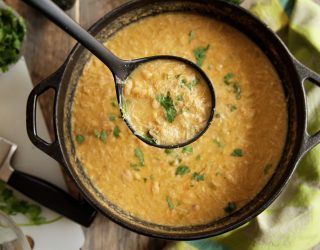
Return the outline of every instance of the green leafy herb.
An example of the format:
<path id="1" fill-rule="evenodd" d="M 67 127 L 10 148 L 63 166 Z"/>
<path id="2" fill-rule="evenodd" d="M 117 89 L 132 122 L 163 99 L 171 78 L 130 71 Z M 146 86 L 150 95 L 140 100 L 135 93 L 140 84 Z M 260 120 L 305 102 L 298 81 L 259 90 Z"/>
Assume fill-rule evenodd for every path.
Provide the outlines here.
<path id="1" fill-rule="evenodd" d="M 42 210 L 40 206 L 36 205 L 24 200 L 20 200 L 19 198 L 15 196 L 13 191 L 11 189 L 7 188 L 5 184 L 4 183 L 0 181 L 0 210 L 9 215 L 23 214 L 32 224 L 37 225 L 42 224 L 46 222 L 45 218 L 41 216 Z"/>
<path id="2" fill-rule="evenodd" d="M 136 148 L 134 151 L 135 156 L 139 159 L 140 163 L 139 164 L 140 166 L 144 166 L 144 155 L 141 149 L 140 148 Z"/>
<path id="3" fill-rule="evenodd" d="M 230 107 L 230 111 L 233 112 L 237 110 L 237 107 L 235 105 L 231 105 Z"/>
<path id="4" fill-rule="evenodd" d="M 167 204 L 170 210 L 174 209 L 174 205 L 171 198 L 168 196 L 166 198 Z"/>
<path id="5" fill-rule="evenodd" d="M 206 54 L 210 46 L 209 44 L 205 47 L 199 47 L 194 50 L 194 54 L 196 61 L 197 65 L 201 67 L 202 66 L 206 56 Z"/>
<path id="6" fill-rule="evenodd" d="M 182 166 L 178 166 L 176 169 L 175 175 L 176 174 L 177 175 L 184 175 L 189 173 L 190 172 L 190 168 L 188 166 L 180 165 Z"/>
<path id="7" fill-rule="evenodd" d="M 181 74 L 177 74 L 176 76 L 175 74 L 175 78 L 178 79 L 180 78 Z"/>
<path id="8" fill-rule="evenodd" d="M 161 95 L 156 97 L 157 100 L 160 104 L 166 111 L 166 114 L 168 122 L 171 123 L 173 122 L 177 114 L 177 110 L 176 110 L 174 105 L 173 102 L 172 98 L 170 96 L 170 92 L 168 92 L 166 96 L 161 94 Z"/>
<path id="9" fill-rule="evenodd" d="M 224 145 L 218 138 L 214 138 L 213 141 L 219 148 L 223 148 L 224 146 Z"/>
<path id="10" fill-rule="evenodd" d="M 166 149 L 163 151 L 167 154 L 170 154 L 174 152 L 174 150 L 172 149 Z"/>
<path id="11" fill-rule="evenodd" d="M 233 74 L 235 73 L 227 73 L 224 77 L 224 83 L 227 85 L 229 85 L 233 83 L 233 79 L 235 75 Z"/>
<path id="12" fill-rule="evenodd" d="M 189 44 L 195 37 L 195 32 L 194 31 L 190 31 L 188 35 L 189 39 Z"/>
<path id="13" fill-rule="evenodd" d="M 234 202 L 228 202 L 227 206 L 224 208 L 224 210 L 225 212 L 230 214 L 230 213 L 234 212 L 237 208 L 236 203 Z"/>
<path id="14" fill-rule="evenodd" d="M 204 174 L 203 174 L 200 172 L 194 172 L 192 175 L 192 180 L 199 181 L 197 182 L 201 181 L 204 181 L 205 179 Z"/>
<path id="15" fill-rule="evenodd" d="M 113 134 L 115 138 L 119 138 L 120 132 L 120 128 L 117 126 L 116 125 L 113 131 Z"/>
<path id="16" fill-rule="evenodd" d="M 100 139 L 105 145 L 107 141 L 107 134 L 105 130 L 102 130 L 100 134 Z"/>
<path id="17" fill-rule="evenodd" d="M 272 164 L 267 164 L 264 168 L 264 174 L 267 175 L 271 169 L 272 168 Z"/>
<path id="18" fill-rule="evenodd" d="M 186 113 L 190 113 L 188 112 L 190 111 L 188 107 L 183 107 L 183 108 L 182 112 Z"/>
<path id="19" fill-rule="evenodd" d="M 241 88 L 239 84 L 234 78 L 235 78 L 235 74 L 233 73 L 227 73 L 224 77 L 224 83 L 229 86 L 232 86 L 233 90 L 234 94 L 235 92 L 236 98 L 238 101 L 241 97 Z"/>
<path id="20" fill-rule="evenodd" d="M 114 107 L 118 107 L 118 103 L 116 98 L 115 97 L 111 99 L 111 106 Z"/>
<path id="21" fill-rule="evenodd" d="M 109 116 L 109 121 L 115 121 L 117 119 L 117 115 L 113 113 L 110 113 Z"/>
<path id="22" fill-rule="evenodd" d="M 194 79 L 190 82 L 189 83 L 184 79 L 181 81 L 182 85 L 186 86 L 190 91 L 192 90 L 194 86 L 195 86 L 199 83 L 199 79 L 196 78 Z"/>
<path id="23" fill-rule="evenodd" d="M 190 154 L 193 153 L 193 147 L 190 145 L 188 145 L 182 148 L 182 153 Z"/>
<path id="24" fill-rule="evenodd" d="M 0 71 L 4 72 L 8 70 L 10 64 L 15 63 L 19 58 L 21 54 L 22 46 L 23 42 L 26 32 L 26 28 L 24 20 L 20 17 L 17 17 L 14 13 L 13 9 L 9 7 L 1 8 L 0 9 Z"/>
<path id="25" fill-rule="evenodd" d="M 242 157 L 244 155 L 242 149 L 236 148 L 236 150 L 235 148 L 231 154 L 231 156 L 238 157 Z"/>
<path id="26" fill-rule="evenodd" d="M 184 99 L 182 95 L 178 95 L 176 98 L 177 101 L 183 101 Z"/>
<path id="27" fill-rule="evenodd" d="M 85 141 L 85 137 L 83 135 L 79 134 L 76 135 L 76 140 L 78 144 L 81 144 Z"/>

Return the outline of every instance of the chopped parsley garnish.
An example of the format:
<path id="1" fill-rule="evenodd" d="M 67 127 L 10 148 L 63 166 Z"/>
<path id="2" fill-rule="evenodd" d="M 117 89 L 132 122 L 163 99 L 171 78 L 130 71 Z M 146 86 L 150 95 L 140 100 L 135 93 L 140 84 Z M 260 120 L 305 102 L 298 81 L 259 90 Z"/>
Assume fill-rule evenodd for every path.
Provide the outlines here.
<path id="1" fill-rule="evenodd" d="M 166 111 L 166 116 L 169 123 L 172 123 L 174 120 L 177 114 L 177 110 L 176 110 L 172 99 L 170 95 L 170 92 L 168 92 L 166 96 L 162 94 L 161 95 L 156 97 L 157 100 L 160 104 Z"/>
<path id="2" fill-rule="evenodd" d="M 135 156 L 139 159 L 139 164 L 136 164 L 136 166 L 144 166 L 144 155 L 141 149 L 140 148 L 136 148 L 134 151 Z"/>
<path id="3" fill-rule="evenodd" d="M 194 31 L 190 31 L 188 35 L 189 39 L 189 44 L 195 37 L 195 32 Z"/>
<path id="4" fill-rule="evenodd" d="M 166 149 L 163 151 L 167 154 L 170 154 L 174 152 L 174 150 L 172 149 Z"/>
<path id="5" fill-rule="evenodd" d="M 94 131 L 94 135 L 99 139 L 105 144 L 106 144 L 107 140 L 107 134 L 105 130 L 102 130 L 101 132 L 95 129 Z"/>
<path id="6" fill-rule="evenodd" d="M 242 157 L 244 155 L 242 149 L 236 148 L 236 150 L 235 148 L 231 154 L 231 156 L 238 157 Z"/>
<path id="7" fill-rule="evenodd" d="M 15 63 L 19 58 L 21 54 L 22 46 L 23 42 L 26 32 L 26 26 L 24 21 L 22 17 L 18 17 L 14 14 L 13 9 L 9 7 L 4 7 L 6 8 L 1 7 L 0 10 L 0 71 L 4 72 L 8 70 L 10 64 Z"/>
<path id="8" fill-rule="evenodd" d="M 271 169 L 272 168 L 272 164 L 267 164 L 264 168 L 264 174 L 267 175 Z"/>
<path id="9" fill-rule="evenodd" d="M 184 175 L 190 173 L 190 168 L 188 166 L 180 165 L 182 166 L 178 166 L 176 169 L 176 170 L 175 174 L 178 175 Z"/>
<path id="10" fill-rule="evenodd" d="M 210 46 L 209 44 L 205 47 L 199 47 L 194 50 L 194 55 L 196 60 L 196 64 L 201 67 L 203 64 L 204 60 L 206 56 L 206 54 Z"/>
<path id="11" fill-rule="evenodd" d="M 235 105 L 231 105 L 230 107 L 230 111 L 233 112 L 237 110 L 237 107 Z"/>
<path id="12" fill-rule="evenodd" d="M 224 145 L 218 138 L 214 138 L 213 141 L 216 145 L 220 148 L 224 147 Z"/>
<path id="13" fill-rule="evenodd" d="M 171 198 L 168 196 L 166 198 L 167 204 L 170 210 L 174 209 L 174 205 Z"/>
<path id="14" fill-rule="evenodd" d="M 235 78 L 235 74 L 233 73 L 227 73 L 224 77 L 224 83 L 229 86 L 232 86 L 233 90 L 233 91 L 235 94 L 237 100 L 239 100 L 241 97 L 241 88 L 237 80 L 233 79 Z"/>
<path id="15" fill-rule="evenodd" d="M 115 121 L 117 119 L 117 115 L 113 113 L 110 113 L 109 116 L 109 121 Z"/>
<path id="16" fill-rule="evenodd" d="M 182 148 L 182 153 L 190 154 L 193 153 L 193 147 L 190 145 L 188 145 Z"/>
<path id="17" fill-rule="evenodd" d="M 107 141 L 107 134 L 105 130 L 102 130 L 100 134 L 100 139 L 105 145 Z"/>
<path id="18" fill-rule="evenodd" d="M 78 144 L 81 144 L 85 141 L 85 137 L 83 135 L 79 134 L 76 135 L 76 140 Z"/>
<path id="19" fill-rule="evenodd" d="M 177 101 L 183 101 L 184 99 L 182 95 L 178 95 L 176 98 Z"/>
<path id="20" fill-rule="evenodd" d="M 186 82 L 188 81 L 184 79 L 181 81 L 182 85 L 186 86 L 190 91 L 192 90 L 194 86 L 195 86 L 199 83 L 199 79 L 196 78 L 194 79 L 190 82 Z"/>
<path id="21" fill-rule="evenodd" d="M 227 73 L 224 77 L 224 83 L 227 85 L 229 85 L 233 83 L 233 79 L 235 75 L 232 73 Z"/>
<path id="22" fill-rule="evenodd" d="M 225 212 L 230 214 L 230 213 L 234 212 L 237 208 L 236 203 L 234 202 L 228 202 L 227 206 L 224 208 L 224 210 Z"/>
<path id="23" fill-rule="evenodd" d="M 182 112 L 186 113 L 190 113 L 188 112 L 190 111 L 188 107 L 184 107 L 182 111 Z"/>
<path id="24" fill-rule="evenodd" d="M 117 126 L 116 125 L 113 131 L 113 134 L 115 138 L 119 138 L 120 134 L 120 128 Z"/>
<path id="25" fill-rule="evenodd" d="M 205 178 L 203 173 L 202 175 L 201 172 L 194 172 L 192 175 L 192 180 L 199 181 L 197 182 L 202 181 L 204 181 Z"/>

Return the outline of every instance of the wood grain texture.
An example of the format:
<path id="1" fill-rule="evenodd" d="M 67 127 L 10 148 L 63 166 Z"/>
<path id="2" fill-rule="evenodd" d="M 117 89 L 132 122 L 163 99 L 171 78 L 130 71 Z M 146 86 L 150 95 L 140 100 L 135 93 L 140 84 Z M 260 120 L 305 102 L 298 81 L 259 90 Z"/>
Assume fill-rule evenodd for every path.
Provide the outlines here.
<path id="1" fill-rule="evenodd" d="M 57 69 L 64 61 L 75 43 L 75 41 L 39 13 L 26 5 L 20 0 L 5 0 L 6 3 L 11 6 L 26 19 L 27 23 L 28 33 L 24 49 L 24 55 L 34 85 L 47 77 Z M 85 230 L 86 238 L 85 244 L 82 250 L 161 250 L 167 242 L 158 240 L 139 235 L 117 225 L 102 215 L 98 215 L 91 227 Z M 125 0 L 78 0 L 74 8 L 67 12 L 72 18 L 75 18 L 83 27 L 88 28 L 101 17 L 114 8 L 125 2 Z M 53 91 L 49 91 L 40 97 L 40 103 L 52 140 L 54 137 L 52 120 L 53 102 Z M 69 177 L 66 176 L 71 193 L 77 196 L 78 192 Z"/>

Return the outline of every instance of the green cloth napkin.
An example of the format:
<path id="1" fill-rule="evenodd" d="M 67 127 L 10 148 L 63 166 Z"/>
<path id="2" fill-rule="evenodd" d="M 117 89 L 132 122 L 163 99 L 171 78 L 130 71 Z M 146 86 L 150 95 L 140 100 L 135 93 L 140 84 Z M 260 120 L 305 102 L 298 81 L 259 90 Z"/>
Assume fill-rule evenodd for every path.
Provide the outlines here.
<path id="1" fill-rule="evenodd" d="M 203 240 L 184 242 L 175 242 L 169 245 L 165 250 L 285 250 L 308 250 L 320 242 L 320 144 L 304 157 L 286 188 L 271 206 L 257 217 L 238 229 L 232 231 L 219 236 Z M 285 42 L 295 57 L 310 68 L 320 73 L 320 4 L 310 0 L 255 0 L 249 7 L 250 11 L 276 31 Z M 312 134 L 320 130 L 320 89 L 311 83 L 307 83 L 308 107 L 308 131 Z"/>

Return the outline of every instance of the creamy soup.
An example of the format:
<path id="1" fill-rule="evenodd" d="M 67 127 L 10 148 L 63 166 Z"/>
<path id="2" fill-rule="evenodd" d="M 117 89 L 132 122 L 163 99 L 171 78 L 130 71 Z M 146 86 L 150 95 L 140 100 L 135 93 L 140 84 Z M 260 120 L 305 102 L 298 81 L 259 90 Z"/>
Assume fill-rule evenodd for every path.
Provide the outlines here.
<path id="1" fill-rule="evenodd" d="M 99 190 L 112 202 L 132 215 L 150 222 L 168 225 L 190 225 L 206 223 L 224 217 L 242 207 L 251 200 L 261 190 L 271 177 L 281 156 L 287 132 L 287 108 L 283 89 L 279 77 L 271 63 L 261 50 L 249 38 L 228 25 L 205 16 L 177 13 L 171 13 L 146 18 L 127 26 L 112 36 L 105 45 L 120 58 L 131 59 L 162 54 L 169 54 L 183 57 L 199 64 L 213 82 L 216 93 L 216 114 L 212 124 L 206 133 L 197 141 L 183 148 L 171 150 L 164 150 L 147 145 L 132 134 L 120 116 L 112 75 L 108 69 L 96 58 L 92 57 L 85 67 L 78 84 L 73 105 L 72 126 L 77 157 L 82 163 L 88 175 Z M 145 106 L 145 112 L 151 112 L 152 106 Z M 171 92 L 173 97 L 179 94 Z"/>
<path id="2" fill-rule="evenodd" d="M 156 60 L 151 62 L 145 63 L 140 66 L 132 72 L 125 83 L 124 94 L 126 102 L 125 109 L 125 115 L 139 134 L 157 144 L 166 145 L 173 145 L 183 143 L 193 138 L 201 132 L 205 128 L 208 123 L 213 106 L 208 85 L 198 72 L 193 68 L 181 62 L 172 60 Z"/>

